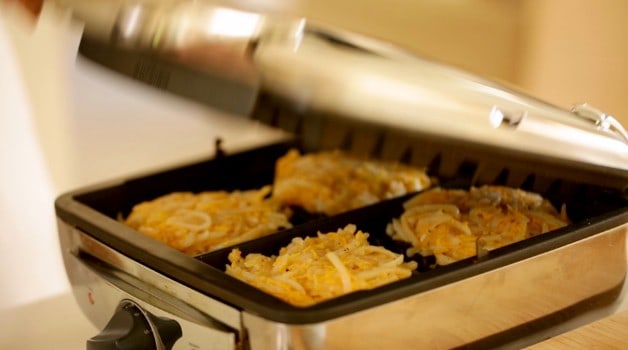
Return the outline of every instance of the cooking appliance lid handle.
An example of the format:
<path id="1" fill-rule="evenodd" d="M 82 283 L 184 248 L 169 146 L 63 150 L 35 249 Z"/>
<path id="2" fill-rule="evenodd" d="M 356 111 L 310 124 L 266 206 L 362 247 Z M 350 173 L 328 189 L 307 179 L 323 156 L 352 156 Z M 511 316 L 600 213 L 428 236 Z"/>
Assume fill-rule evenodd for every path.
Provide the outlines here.
<path id="1" fill-rule="evenodd" d="M 618 120 L 611 116 L 587 103 L 580 103 L 582 104 L 577 104 L 572 107 L 571 112 L 575 115 L 583 119 L 592 123 L 597 129 L 608 133 L 620 139 L 626 143 L 628 143 L 628 133 Z"/>

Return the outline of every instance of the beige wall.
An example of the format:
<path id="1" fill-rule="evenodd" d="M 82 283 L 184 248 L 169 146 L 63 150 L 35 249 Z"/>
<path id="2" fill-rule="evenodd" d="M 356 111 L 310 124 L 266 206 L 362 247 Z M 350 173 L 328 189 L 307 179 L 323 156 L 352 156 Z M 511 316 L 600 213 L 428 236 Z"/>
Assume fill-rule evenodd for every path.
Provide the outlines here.
<path id="1" fill-rule="evenodd" d="M 486 75 L 510 80 L 515 77 L 515 56 L 517 51 L 519 31 L 518 14 L 522 5 L 519 1 L 484 0 L 474 1 L 450 0 L 363 0 L 359 1 L 345 0 L 234 0 L 246 8 L 259 7 L 306 17 L 317 22 L 328 24 L 389 41 L 416 52 Z"/>
<path id="2" fill-rule="evenodd" d="M 628 14 L 628 0 L 600 0 L 596 1 L 576 0 L 564 0 L 542 1 L 529 0 L 525 2 L 522 22 L 523 38 L 519 70 L 515 82 L 537 95 L 542 96 L 561 106 L 568 106 L 575 102 L 586 101 L 591 103 L 622 120 L 623 124 L 628 126 L 628 22 L 625 18 Z"/>
<path id="3" fill-rule="evenodd" d="M 492 78 L 513 84 L 531 94 L 566 108 L 577 102 L 590 102 L 628 124 L 628 21 L 624 20 L 628 12 L 628 1 L 622 0 L 518 0 L 514 1 L 486 0 L 372 0 L 350 1 L 326 0 L 302 0 L 278 1 L 262 0 L 269 7 L 286 11 L 391 41 L 417 52 Z M 239 0 L 250 5 L 253 0 Z"/>

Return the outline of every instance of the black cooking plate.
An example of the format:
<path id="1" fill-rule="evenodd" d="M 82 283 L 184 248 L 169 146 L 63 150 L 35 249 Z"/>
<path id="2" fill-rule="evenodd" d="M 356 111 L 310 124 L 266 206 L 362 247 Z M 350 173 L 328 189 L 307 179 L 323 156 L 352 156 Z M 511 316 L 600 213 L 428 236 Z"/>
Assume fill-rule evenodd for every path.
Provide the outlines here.
<path id="1" fill-rule="evenodd" d="M 220 155 L 213 159 L 63 195 L 56 200 L 57 215 L 68 223 L 77 227 L 110 247 L 155 270 L 192 288 L 240 309 L 249 311 L 269 320 L 291 324 L 299 324 L 321 322 L 428 290 L 500 267 L 556 248 L 615 227 L 628 221 L 628 203 L 623 194 L 599 186 L 585 185 L 556 180 L 543 187 L 542 195 L 549 199 L 558 207 L 565 203 L 573 225 L 495 250 L 482 259 L 470 258 L 445 266 L 430 268 L 424 262 L 420 262 L 420 272 L 416 272 L 409 278 L 371 290 L 356 292 L 304 308 L 293 306 L 223 273 L 231 247 L 193 258 L 189 257 L 122 224 L 115 218 L 128 215 L 133 205 L 175 191 L 241 190 L 257 188 L 272 183 L 276 159 L 296 145 L 291 142 L 283 142 L 231 155 Z M 391 240 L 385 233 L 386 224 L 401 214 L 406 196 L 331 217 L 322 217 L 302 215 L 294 228 L 235 246 L 245 254 L 255 252 L 268 255 L 275 254 L 295 237 L 313 236 L 318 232 L 331 232 L 351 223 L 369 234 L 370 243 L 401 253 L 405 250 L 405 246 Z M 445 180 L 441 185 L 446 187 L 469 188 L 474 167 L 466 163 L 456 175 Z M 534 176 L 530 174 L 520 186 L 524 190 L 538 190 Z M 508 181 L 503 174 L 493 179 L 492 184 L 504 184 Z"/>

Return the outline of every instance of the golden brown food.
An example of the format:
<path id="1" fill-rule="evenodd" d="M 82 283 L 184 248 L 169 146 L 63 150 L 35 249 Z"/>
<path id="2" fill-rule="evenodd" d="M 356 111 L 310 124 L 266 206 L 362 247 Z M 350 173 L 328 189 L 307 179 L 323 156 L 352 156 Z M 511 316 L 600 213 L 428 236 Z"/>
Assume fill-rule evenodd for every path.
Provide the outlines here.
<path id="1" fill-rule="evenodd" d="M 300 207 L 311 213 L 322 213 L 331 215 L 424 189 L 430 185 L 430 179 L 426 174 L 424 170 L 394 162 L 384 162 L 354 157 L 340 151 L 332 151 L 301 155 L 297 150 L 291 150 L 277 161 L 273 193 L 273 197 L 284 205 Z"/>
<path id="2" fill-rule="evenodd" d="M 368 234 L 356 229 L 356 225 L 349 225 L 337 231 L 323 234 L 319 232 L 317 237 L 294 238 L 290 244 L 280 250 L 279 255 L 269 257 L 259 254 L 249 254 L 243 258 L 239 249 L 234 249 L 229 256 L 231 264 L 226 266 L 226 273 L 296 306 L 308 306 L 335 297 L 355 291 L 373 288 L 409 277 L 417 266 L 416 262 L 404 263 L 404 257 L 379 246 L 371 246 L 367 240 Z"/>
<path id="3" fill-rule="evenodd" d="M 404 203 L 404 213 L 387 226 L 387 233 L 394 239 L 407 242 L 413 246 L 406 252 L 410 256 L 417 253 L 424 256 L 434 255 L 438 265 L 444 265 L 476 255 L 478 244 L 482 249 L 491 250 L 566 226 L 569 222 L 563 206 L 561 214 L 546 200 L 537 194 L 517 189 L 500 186 L 485 186 L 477 188 L 473 187 L 469 191 L 459 190 L 432 189 L 421 193 Z"/>
<path id="4" fill-rule="evenodd" d="M 271 187 L 267 186 L 258 190 L 238 191 L 231 192 L 223 191 L 209 191 L 196 194 L 189 192 L 176 192 L 134 206 L 125 223 L 143 233 L 189 255 L 197 255 L 270 234 L 282 229 L 291 227 L 287 213 L 281 210 L 277 203 L 267 198 L 271 191 Z"/>

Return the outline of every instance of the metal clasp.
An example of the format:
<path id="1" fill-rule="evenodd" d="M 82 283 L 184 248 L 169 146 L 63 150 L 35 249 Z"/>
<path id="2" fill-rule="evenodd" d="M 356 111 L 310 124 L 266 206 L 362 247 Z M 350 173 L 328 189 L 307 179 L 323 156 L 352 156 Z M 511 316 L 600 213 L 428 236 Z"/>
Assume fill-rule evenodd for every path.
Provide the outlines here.
<path id="1" fill-rule="evenodd" d="M 611 134 L 626 143 L 628 143 L 628 133 L 618 120 L 602 111 L 586 103 L 575 104 L 571 109 L 571 113 L 583 119 L 593 123 L 597 128 L 599 130 Z"/>

